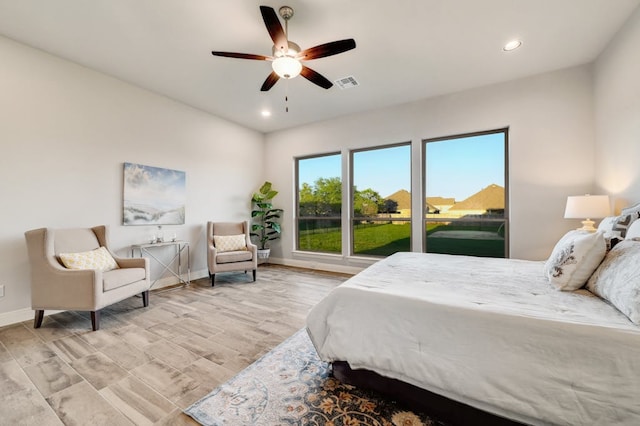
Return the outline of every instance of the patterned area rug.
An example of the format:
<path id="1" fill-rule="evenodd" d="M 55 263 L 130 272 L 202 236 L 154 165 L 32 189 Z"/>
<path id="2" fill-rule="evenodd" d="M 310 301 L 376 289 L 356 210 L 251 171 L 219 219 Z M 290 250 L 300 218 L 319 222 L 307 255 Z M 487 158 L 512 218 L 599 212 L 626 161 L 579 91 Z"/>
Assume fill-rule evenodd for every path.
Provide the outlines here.
<path id="1" fill-rule="evenodd" d="M 305 329 L 298 332 L 231 379 L 185 410 L 187 414 L 203 425 L 261 425 L 265 426 L 282 425 L 367 426 L 410 426 L 425 425 L 442 426 L 445 424 L 418 413 L 404 410 L 391 401 L 383 399 L 374 393 L 363 391 L 342 383 L 331 377 L 329 364 L 320 361 Z"/>

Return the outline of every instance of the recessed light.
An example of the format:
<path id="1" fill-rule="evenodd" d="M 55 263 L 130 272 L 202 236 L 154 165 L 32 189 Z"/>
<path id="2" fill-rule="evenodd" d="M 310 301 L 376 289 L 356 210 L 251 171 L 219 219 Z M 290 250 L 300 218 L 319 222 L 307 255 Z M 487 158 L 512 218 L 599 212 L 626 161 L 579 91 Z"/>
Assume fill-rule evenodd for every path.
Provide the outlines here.
<path id="1" fill-rule="evenodd" d="M 262 109 L 261 114 L 263 117 L 267 117 L 271 116 L 271 112 L 268 110 L 263 110 Z"/>
<path id="2" fill-rule="evenodd" d="M 507 52 L 512 51 L 522 46 L 522 41 L 518 40 L 512 40 L 505 44 L 503 48 L 503 51 Z"/>

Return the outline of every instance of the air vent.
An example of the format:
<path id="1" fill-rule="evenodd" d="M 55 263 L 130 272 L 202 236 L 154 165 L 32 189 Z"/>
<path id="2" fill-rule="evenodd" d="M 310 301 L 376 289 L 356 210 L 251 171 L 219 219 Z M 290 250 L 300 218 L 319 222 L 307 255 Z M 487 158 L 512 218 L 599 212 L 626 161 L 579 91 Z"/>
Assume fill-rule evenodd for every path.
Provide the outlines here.
<path id="1" fill-rule="evenodd" d="M 353 76 L 349 76 L 333 81 L 342 89 L 347 89 L 355 87 L 359 85 L 359 84 L 355 79 Z"/>

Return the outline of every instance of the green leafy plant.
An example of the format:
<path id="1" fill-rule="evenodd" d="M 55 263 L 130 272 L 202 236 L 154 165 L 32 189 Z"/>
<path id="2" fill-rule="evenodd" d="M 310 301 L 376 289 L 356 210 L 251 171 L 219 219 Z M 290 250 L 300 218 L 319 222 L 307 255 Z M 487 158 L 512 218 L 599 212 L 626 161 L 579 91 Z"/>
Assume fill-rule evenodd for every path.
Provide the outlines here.
<path id="1" fill-rule="evenodd" d="M 268 248 L 268 242 L 278 239 L 281 233 L 281 226 L 278 221 L 283 210 L 278 208 L 274 208 L 272 200 L 278 193 L 278 191 L 273 190 L 271 182 L 266 181 L 260 188 L 258 192 L 255 192 L 252 196 L 252 200 L 253 210 L 251 211 L 252 223 L 250 236 L 256 237 L 260 251 Z"/>

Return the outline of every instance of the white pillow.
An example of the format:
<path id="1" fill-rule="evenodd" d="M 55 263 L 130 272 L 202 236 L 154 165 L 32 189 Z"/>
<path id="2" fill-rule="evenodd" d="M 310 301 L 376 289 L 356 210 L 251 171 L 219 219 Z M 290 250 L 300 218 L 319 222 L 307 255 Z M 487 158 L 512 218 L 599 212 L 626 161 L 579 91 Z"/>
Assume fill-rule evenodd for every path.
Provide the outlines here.
<path id="1" fill-rule="evenodd" d="M 246 245 L 246 234 L 239 234 L 241 235 L 219 236 L 214 236 L 214 244 L 218 252 L 239 251 L 243 251 L 247 250 Z"/>
<path id="2" fill-rule="evenodd" d="M 75 253 L 61 253 L 58 255 L 61 261 L 66 268 L 79 270 L 94 269 L 104 271 L 108 271 L 119 268 L 116 261 L 105 247 L 99 247 L 99 248 L 91 251 Z"/>
<path id="3" fill-rule="evenodd" d="M 635 220 L 635 221 L 631 223 L 631 224 L 627 230 L 625 238 L 631 240 L 629 239 L 633 239 L 640 238 L 640 220 Z"/>
<path id="4" fill-rule="evenodd" d="M 620 242 L 608 253 L 603 261 L 588 281 L 586 289 L 608 301 L 635 323 L 640 325 L 640 242 L 627 240 Z"/>
<path id="5" fill-rule="evenodd" d="M 622 216 L 627 214 L 632 216 L 632 220 L 634 221 L 638 219 L 640 219 L 640 203 L 636 204 L 636 205 L 628 207 L 622 209 L 621 212 Z"/>
<path id="6" fill-rule="evenodd" d="M 597 232 L 603 232 L 605 235 L 605 237 L 609 237 L 620 236 L 620 231 L 614 233 L 613 228 L 619 216 L 609 216 L 604 218 L 603 218 L 599 225 L 598 224 Z"/>
<path id="7" fill-rule="evenodd" d="M 634 221 L 634 216 L 631 214 L 622 214 L 617 217 L 612 229 L 612 231 L 614 234 L 620 235 L 621 238 L 625 238 L 627 230 Z"/>
<path id="8" fill-rule="evenodd" d="M 617 217 L 612 228 L 613 232 L 619 232 L 619 236 L 626 239 L 626 234 L 631 225 L 638 219 L 640 218 L 640 204 L 638 204 L 633 206 L 625 208 L 621 210 L 621 215 Z"/>
<path id="9" fill-rule="evenodd" d="M 603 232 L 591 233 L 577 230 L 573 230 L 564 235 L 558 242 L 554 248 L 551 255 L 545 264 L 544 272 L 548 280 L 561 291 L 572 291 L 583 287 L 593 272 L 601 262 L 606 252 L 606 245 Z"/>

